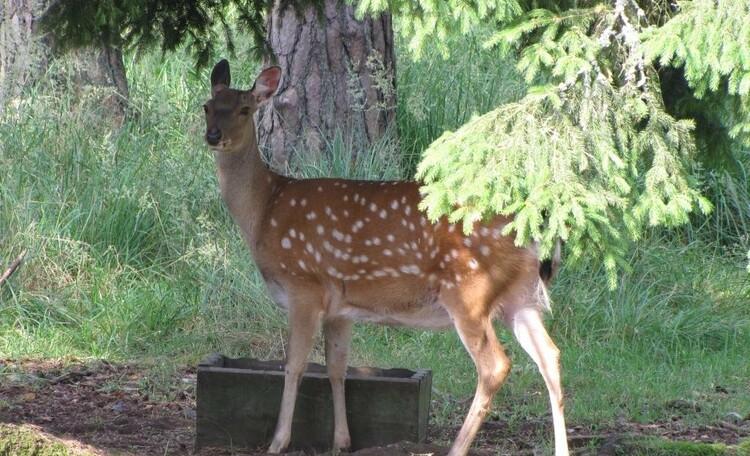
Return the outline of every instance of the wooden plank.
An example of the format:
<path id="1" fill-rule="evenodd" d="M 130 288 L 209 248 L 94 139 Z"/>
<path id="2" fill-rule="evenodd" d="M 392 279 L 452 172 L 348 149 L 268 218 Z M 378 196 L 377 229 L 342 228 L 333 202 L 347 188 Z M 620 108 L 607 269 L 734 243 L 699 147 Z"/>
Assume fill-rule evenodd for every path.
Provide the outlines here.
<path id="1" fill-rule="evenodd" d="M 197 391 L 196 450 L 206 447 L 258 448 L 267 445 L 273 437 L 283 389 L 283 362 L 246 359 L 231 359 L 215 355 L 199 365 Z M 426 439 L 431 383 L 431 372 L 400 369 L 350 368 L 346 383 L 347 413 L 353 449 L 384 445 L 404 440 L 422 442 Z M 311 364 L 301 382 L 293 420 L 291 449 L 323 451 L 331 446 L 333 433 L 333 411 L 330 385 L 323 366 Z"/>

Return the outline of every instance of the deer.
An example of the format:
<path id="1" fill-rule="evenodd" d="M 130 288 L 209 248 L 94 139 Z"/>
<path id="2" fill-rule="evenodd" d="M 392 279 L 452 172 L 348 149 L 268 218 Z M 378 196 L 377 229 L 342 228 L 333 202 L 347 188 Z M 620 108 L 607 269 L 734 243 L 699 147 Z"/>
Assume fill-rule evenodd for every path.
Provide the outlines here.
<path id="1" fill-rule="evenodd" d="M 277 424 L 268 452 L 275 454 L 284 451 L 290 443 L 292 420 L 299 385 L 318 332 L 323 330 L 326 368 L 332 390 L 334 429 L 332 448 L 335 453 L 349 449 L 351 444 L 346 415 L 344 388 L 352 326 L 355 321 L 433 329 L 454 328 L 477 368 L 477 386 L 469 411 L 447 455 L 466 456 L 498 390 L 510 372 L 511 364 L 494 331 L 493 320 L 502 320 L 537 365 L 548 389 L 553 421 L 555 456 L 568 456 L 568 451 L 559 363 L 560 353 L 543 325 L 543 315 L 552 305 L 546 290 L 560 262 L 559 242 L 552 258 L 540 259 L 539 245 L 516 246 L 513 236 L 502 234 L 511 217 L 499 216 L 473 224 L 470 236 L 464 233 L 462 222 L 450 223 L 446 217 L 431 222 L 419 205 L 422 198 L 418 181 L 369 181 L 332 178 L 296 179 L 275 173 L 263 162 L 257 140 L 253 114 L 274 96 L 283 74 L 277 65 L 262 70 L 250 90 L 232 89 L 229 62 L 221 59 L 210 72 L 211 98 L 204 105 L 206 125 L 205 141 L 214 154 L 218 184 L 223 201 L 236 222 L 273 301 L 288 312 L 289 336 L 284 372 L 284 384 Z"/>

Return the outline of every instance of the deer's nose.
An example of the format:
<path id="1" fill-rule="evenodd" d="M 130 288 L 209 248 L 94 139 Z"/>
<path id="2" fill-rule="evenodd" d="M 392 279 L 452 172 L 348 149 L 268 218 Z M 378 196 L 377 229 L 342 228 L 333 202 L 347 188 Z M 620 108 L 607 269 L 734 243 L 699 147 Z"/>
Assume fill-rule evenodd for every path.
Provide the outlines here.
<path id="1" fill-rule="evenodd" d="M 206 140 L 208 144 L 213 146 L 218 145 L 219 141 L 221 140 L 222 134 L 218 128 L 215 127 L 208 130 L 205 136 Z"/>

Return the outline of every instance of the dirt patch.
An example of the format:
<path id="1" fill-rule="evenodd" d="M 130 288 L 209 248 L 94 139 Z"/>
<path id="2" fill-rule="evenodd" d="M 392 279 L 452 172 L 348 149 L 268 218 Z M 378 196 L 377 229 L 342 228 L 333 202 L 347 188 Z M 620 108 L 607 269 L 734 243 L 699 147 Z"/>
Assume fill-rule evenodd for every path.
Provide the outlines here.
<path id="1" fill-rule="evenodd" d="M 76 363 L 63 367 L 62 363 L 50 361 L 0 361 L 0 422 L 33 425 L 54 436 L 72 439 L 93 447 L 113 450 L 118 454 L 149 455 L 183 455 L 191 453 L 194 428 L 194 397 L 195 373 L 189 369 L 179 373 L 179 377 L 167 391 L 157 393 L 144 372 L 133 365 L 112 365 L 103 361 Z"/>
<path id="2" fill-rule="evenodd" d="M 134 365 L 114 365 L 104 361 L 77 362 L 0 360 L 0 422 L 32 428 L 75 446 L 90 448 L 91 454 L 112 455 L 192 455 L 195 420 L 195 369 L 186 368 L 156 382 L 147 369 Z M 711 426 L 689 427 L 677 420 L 669 423 L 641 424 L 621 423 L 609 430 L 593 430 L 571 426 L 569 438 L 571 446 L 576 454 L 600 454 L 595 448 L 603 448 L 622 435 L 646 435 L 682 441 L 735 444 L 750 437 L 750 416 L 735 423 L 719 422 Z M 476 440 L 472 456 L 511 454 L 516 455 L 535 455 L 534 446 L 552 434 L 548 423 L 530 421 L 511 430 L 505 423 L 490 420 L 485 423 Z M 401 456 L 422 455 L 441 456 L 447 454 L 446 442 L 450 442 L 458 432 L 458 426 L 432 427 L 427 445 L 403 443 L 357 451 L 352 456 Z M 200 456 L 248 455 L 258 456 L 264 453 L 234 453 L 225 449 L 207 449 L 200 452 Z M 302 456 L 299 452 L 288 455 Z"/>

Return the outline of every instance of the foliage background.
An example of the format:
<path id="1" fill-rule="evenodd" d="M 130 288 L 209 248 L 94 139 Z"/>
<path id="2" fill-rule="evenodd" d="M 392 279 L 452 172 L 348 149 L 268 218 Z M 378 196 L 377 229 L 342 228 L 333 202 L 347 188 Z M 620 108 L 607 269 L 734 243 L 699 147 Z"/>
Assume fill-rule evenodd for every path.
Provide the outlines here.
<path id="1" fill-rule="evenodd" d="M 704 159 L 712 143 L 703 119 L 682 120 L 693 108 L 724 100 L 723 83 L 699 97 L 686 82 L 687 95 L 659 103 L 660 85 L 634 89 L 614 75 L 601 81 L 575 70 L 569 84 L 554 78 L 554 67 L 541 62 L 530 77 L 527 62 L 544 47 L 523 50 L 541 40 L 562 14 L 522 11 L 525 18 L 540 16 L 534 27 L 508 38 L 485 28 L 450 43 L 463 51 L 445 56 L 441 47 L 422 46 L 422 60 L 402 59 L 398 69 L 399 139 L 375 144 L 351 167 L 349 145 L 334 139 L 324 163 L 310 163 L 306 175 L 343 175 L 355 168 L 358 176 L 375 179 L 411 176 L 429 144 L 421 173 L 441 173 L 436 157 L 465 140 L 467 156 L 477 157 L 501 179 L 509 166 L 524 177 L 511 195 L 525 196 L 527 234 L 545 237 L 563 228 L 552 213 L 549 226 L 540 232 L 538 212 L 573 194 L 560 219 L 571 223 L 570 240 L 577 223 L 576 204 L 585 210 L 579 236 L 580 256 L 570 241 L 567 261 L 551 292 L 556 305 L 548 320 L 549 330 L 561 348 L 569 422 L 585 424 L 681 420 L 688 423 L 709 423 L 749 410 L 750 286 L 746 272 L 750 210 L 747 149 L 724 128 L 714 138 L 724 144 L 722 161 Z M 5 357 L 100 357 L 115 360 L 136 360 L 160 370 L 195 362 L 212 353 L 282 359 L 286 329 L 284 314 L 273 306 L 216 189 L 212 159 L 202 143 L 201 108 L 208 95 L 208 72 L 196 70 L 188 50 L 182 48 L 164 58 L 159 52 L 127 57 L 135 115 L 121 120 L 104 115 L 101 89 L 73 87 L 63 59 L 54 62 L 44 80 L 8 104 L 0 120 L 0 264 L 7 265 L 22 249 L 30 249 L 26 262 L 0 289 L 0 353 Z M 355 328 L 352 364 L 434 369 L 437 420 L 448 420 L 475 386 L 472 363 L 454 334 L 365 326 Z M 548 409 L 541 377 L 508 332 L 497 329 L 514 362 L 513 375 L 498 397 L 492 416 L 514 425 L 530 419 L 544 420 Z M 685 178 L 668 191 L 687 192 L 686 205 L 675 208 L 684 218 L 665 212 L 673 223 L 650 224 L 649 212 L 634 214 L 656 157 Z M 455 174 L 463 174 L 476 211 L 456 214 L 472 217 L 506 203 L 481 196 L 494 182 L 471 175 L 473 163 L 457 155 Z M 497 157 L 479 134 L 503 137 L 498 147 L 525 150 L 542 171 L 525 169 L 519 157 Z M 259 67 L 250 57 L 241 54 L 234 61 L 236 86 L 249 87 Z M 578 37 L 594 61 L 606 61 L 615 47 L 597 45 L 588 35 Z M 592 196 L 573 184 L 564 188 L 556 179 L 586 178 L 602 189 Z M 614 10 L 594 5 L 574 19 L 607 27 L 607 23 L 585 18 L 597 11 L 610 18 Z M 496 47 L 487 47 L 487 36 L 522 52 L 498 55 Z M 569 152 L 558 144 L 580 145 L 579 155 L 543 155 L 541 150 Z M 536 140 L 539 151 L 520 144 L 507 129 Z M 701 405 L 690 412 L 673 410 L 675 399 Z M 400 33 L 399 53 L 409 56 L 410 36 Z M 555 36 L 576 35 L 573 27 L 562 21 Z M 461 193 L 447 185 L 430 193 L 440 209 L 440 191 Z M 694 205 L 705 204 L 696 189 L 711 203 L 712 212 L 695 211 Z M 594 139 L 582 136 L 581 121 L 590 122 Z M 608 172 L 623 179 L 622 188 L 610 185 Z M 619 111 L 610 117 L 594 115 L 600 107 Z M 617 142 L 645 147 L 646 157 Z M 597 248 L 594 227 L 609 250 Z M 656 177 L 657 190 L 672 181 Z M 614 255 L 616 269 L 606 261 L 607 251 Z M 538 186 L 553 183 L 558 194 Z M 634 228 L 617 219 L 631 217 Z M 609 245 L 618 228 L 625 231 Z M 313 356 L 321 361 L 320 343 Z"/>

